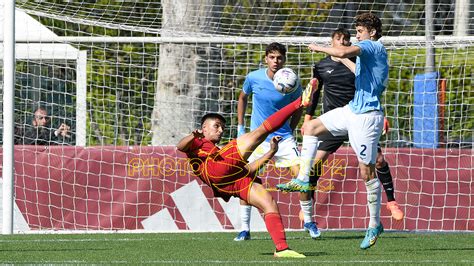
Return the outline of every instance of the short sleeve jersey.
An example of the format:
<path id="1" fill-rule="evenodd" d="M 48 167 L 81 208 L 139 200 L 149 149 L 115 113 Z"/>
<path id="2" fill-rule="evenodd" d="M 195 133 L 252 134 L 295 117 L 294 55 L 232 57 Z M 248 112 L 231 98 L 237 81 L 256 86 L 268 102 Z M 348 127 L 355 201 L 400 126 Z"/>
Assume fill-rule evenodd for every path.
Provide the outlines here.
<path id="1" fill-rule="evenodd" d="M 251 173 L 246 167 L 247 161 L 242 158 L 238 150 L 236 140 L 230 142 L 221 148 L 217 147 L 214 143 L 204 138 L 194 138 L 189 149 L 186 153 L 189 159 L 189 164 L 194 174 L 198 177 L 212 189 L 216 197 L 222 197 L 225 201 L 229 200 L 230 196 L 237 196 L 245 198 L 252 182 L 256 180 L 255 173 Z"/>
<path id="2" fill-rule="evenodd" d="M 192 142 L 188 152 L 186 153 L 190 159 L 198 159 L 204 162 L 207 158 L 209 156 L 216 153 L 220 150 L 218 146 L 217 146 L 212 142 L 204 138 L 197 138 L 195 137 Z"/>
<path id="3" fill-rule="evenodd" d="M 248 74 L 244 82 L 243 88 L 243 92 L 248 95 L 252 94 L 251 130 L 254 130 L 262 124 L 264 120 L 274 113 L 286 106 L 301 96 L 302 89 L 300 84 L 294 92 L 287 94 L 282 94 L 275 89 L 272 81 L 267 74 L 267 68 L 257 70 L 253 71 Z M 284 139 L 290 137 L 292 134 L 289 121 L 285 121 L 287 122 L 279 129 L 267 137 L 266 141 L 268 141 L 274 136 L 280 136 Z"/>
<path id="4" fill-rule="evenodd" d="M 194 174 L 209 185 L 210 185 L 205 174 L 205 163 L 208 157 L 219 152 L 220 149 L 212 142 L 204 138 L 194 138 L 190 148 L 188 152 L 185 152 L 190 160 L 189 162 Z"/>
<path id="5" fill-rule="evenodd" d="M 364 40 L 354 45 L 359 47 L 361 51 L 356 60 L 355 79 L 355 85 L 356 89 L 354 99 L 348 104 L 353 113 L 363 113 L 375 110 L 384 111 L 380 102 L 380 98 L 387 85 L 388 79 L 388 73 L 389 69 L 387 52 L 380 41 Z"/>

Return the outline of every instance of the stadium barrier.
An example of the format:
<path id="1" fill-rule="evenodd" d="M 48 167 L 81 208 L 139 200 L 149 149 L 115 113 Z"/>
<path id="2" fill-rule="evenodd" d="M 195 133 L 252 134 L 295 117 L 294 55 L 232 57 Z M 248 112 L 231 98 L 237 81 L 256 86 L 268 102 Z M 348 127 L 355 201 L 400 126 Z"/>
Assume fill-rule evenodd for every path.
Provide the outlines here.
<path id="1" fill-rule="evenodd" d="M 238 228 L 238 200 L 234 198 L 228 203 L 212 197 L 212 190 L 192 175 L 184 155 L 171 146 L 123 147 L 15 146 L 15 204 L 31 230 L 129 230 L 172 231 L 220 231 Z M 385 152 L 394 178 L 397 201 L 405 212 L 406 218 L 400 223 L 390 219 L 390 214 L 384 207 L 381 212 L 382 221 L 387 229 L 410 230 L 474 231 L 474 193 L 472 184 L 473 168 L 473 149 L 442 149 L 386 148 Z M 321 229 L 365 229 L 368 222 L 365 187 L 358 175 L 356 158 L 350 148 L 341 148 L 323 168 L 323 176 L 320 180 L 316 201 L 315 217 Z M 273 196 L 277 199 L 285 226 L 291 229 L 300 229 L 298 193 L 284 193 L 272 191 Z M 288 173 L 271 165 L 263 174 L 264 184 L 271 190 L 284 178 L 288 178 Z M 387 197 L 382 193 L 383 206 Z M 254 230 L 264 230 L 263 224 Z"/>

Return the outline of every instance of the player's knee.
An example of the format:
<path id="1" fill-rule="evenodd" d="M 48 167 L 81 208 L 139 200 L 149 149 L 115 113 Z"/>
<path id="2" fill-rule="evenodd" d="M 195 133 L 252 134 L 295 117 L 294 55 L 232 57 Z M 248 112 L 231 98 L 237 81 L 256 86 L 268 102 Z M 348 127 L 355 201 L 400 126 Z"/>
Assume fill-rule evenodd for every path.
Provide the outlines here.
<path id="1" fill-rule="evenodd" d="M 315 123 L 312 121 L 304 123 L 302 127 L 305 133 L 303 134 L 308 135 L 316 135 L 317 128 Z"/>
<path id="2" fill-rule="evenodd" d="M 300 192 L 300 200 L 302 201 L 306 201 L 311 200 L 312 196 L 312 192 Z"/>
<path id="3" fill-rule="evenodd" d="M 300 169 L 299 165 L 294 165 L 290 167 L 290 173 L 292 177 L 296 177 L 298 176 L 299 170 Z"/>
<path id="4" fill-rule="evenodd" d="M 301 130 L 304 135 L 309 134 L 311 133 L 308 131 L 310 127 L 308 124 L 310 123 L 305 123 L 301 126 Z"/>
<path id="5" fill-rule="evenodd" d="M 363 182 L 368 182 L 370 179 L 370 175 L 367 175 L 369 174 L 362 172 L 364 171 L 361 171 L 361 175 L 363 180 L 365 181 Z"/>
<path id="6" fill-rule="evenodd" d="M 273 198 L 267 202 L 264 206 L 263 210 L 262 210 L 264 214 L 269 213 L 277 213 L 279 212 L 277 203 L 276 202 Z"/>
<path id="7" fill-rule="evenodd" d="M 375 166 L 377 169 L 383 168 L 386 164 L 386 162 L 384 158 L 384 156 L 379 154 L 377 157 L 376 161 Z"/>
<path id="8" fill-rule="evenodd" d="M 328 131 L 324 124 L 322 122 L 319 118 L 312 120 L 304 124 L 305 128 L 305 135 L 319 136 L 320 135 L 323 133 Z"/>
<path id="9" fill-rule="evenodd" d="M 366 165 L 361 163 L 359 167 L 360 168 L 360 172 L 362 179 L 366 182 L 374 178 L 375 176 L 375 171 L 371 169 L 372 167 L 375 168 L 374 165 Z"/>

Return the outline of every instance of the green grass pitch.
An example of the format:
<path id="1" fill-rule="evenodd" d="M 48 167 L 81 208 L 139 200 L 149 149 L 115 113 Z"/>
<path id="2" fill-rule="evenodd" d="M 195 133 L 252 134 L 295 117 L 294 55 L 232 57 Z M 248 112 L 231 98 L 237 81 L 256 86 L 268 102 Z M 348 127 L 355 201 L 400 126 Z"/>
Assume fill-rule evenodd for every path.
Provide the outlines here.
<path id="1" fill-rule="evenodd" d="M 0 236 L 0 263 L 7 264 L 118 264 L 223 264 L 231 265 L 266 264 L 305 264 L 323 263 L 336 264 L 405 264 L 409 263 L 424 264 L 474 264 L 474 233 L 420 233 L 386 232 L 382 234 L 375 246 L 367 250 L 360 250 L 359 245 L 364 235 L 363 231 L 323 231 L 322 238 L 313 241 L 306 232 L 287 232 L 287 238 L 291 248 L 306 255 L 307 259 L 273 259 L 273 244 L 267 233 L 253 233 L 251 241 L 233 242 L 234 233 L 140 233 L 130 234 L 126 233 L 100 234 L 37 234 Z"/>

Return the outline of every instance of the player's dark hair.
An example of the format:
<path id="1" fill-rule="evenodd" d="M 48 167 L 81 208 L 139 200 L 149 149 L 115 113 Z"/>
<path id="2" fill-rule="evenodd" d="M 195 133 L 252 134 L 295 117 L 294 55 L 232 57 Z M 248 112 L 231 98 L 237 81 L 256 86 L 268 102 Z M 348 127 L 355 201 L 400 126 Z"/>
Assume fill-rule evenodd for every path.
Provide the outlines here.
<path id="1" fill-rule="evenodd" d="M 220 120 L 224 125 L 226 122 L 225 118 L 221 115 L 217 113 L 209 113 L 205 115 L 201 118 L 201 126 L 203 125 L 206 120 L 211 119 L 216 119 Z"/>
<path id="2" fill-rule="evenodd" d="M 277 51 L 282 55 L 286 57 L 286 52 L 287 52 L 286 48 L 283 44 L 276 42 L 272 42 L 274 43 L 270 43 L 266 48 L 265 53 L 266 56 L 270 53 L 274 51 Z"/>
<path id="3" fill-rule="evenodd" d="M 355 26 L 361 26 L 366 27 L 369 32 L 376 29 L 376 33 L 375 38 L 378 40 L 381 36 L 382 38 L 382 23 L 380 19 L 375 15 L 371 13 L 362 13 L 364 14 L 360 14 L 355 17 Z"/>
<path id="4" fill-rule="evenodd" d="M 332 32 L 331 37 L 332 38 L 333 38 L 337 35 L 342 35 L 345 39 L 347 39 L 345 38 L 350 39 L 351 35 L 349 31 L 345 28 L 338 28 Z"/>

